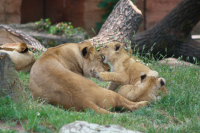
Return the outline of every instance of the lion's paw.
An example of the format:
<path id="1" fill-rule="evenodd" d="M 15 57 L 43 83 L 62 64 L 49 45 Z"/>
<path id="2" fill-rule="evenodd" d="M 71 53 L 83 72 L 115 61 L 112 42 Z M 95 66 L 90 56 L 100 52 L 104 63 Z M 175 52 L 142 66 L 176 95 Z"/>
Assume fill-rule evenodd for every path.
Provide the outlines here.
<path id="1" fill-rule="evenodd" d="M 107 77 L 105 72 L 100 72 L 99 75 L 99 80 L 102 80 L 103 81 L 107 79 L 106 77 Z"/>
<path id="2" fill-rule="evenodd" d="M 142 101 L 137 103 L 137 108 L 141 108 L 150 104 L 150 102 L 146 101 Z"/>

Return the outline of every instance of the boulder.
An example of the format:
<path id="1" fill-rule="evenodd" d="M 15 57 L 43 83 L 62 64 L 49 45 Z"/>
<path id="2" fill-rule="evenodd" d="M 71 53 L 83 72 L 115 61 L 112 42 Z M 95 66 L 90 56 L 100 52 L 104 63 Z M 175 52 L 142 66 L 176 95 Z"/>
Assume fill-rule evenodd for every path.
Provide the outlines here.
<path id="1" fill-rule="evenodd" d="M 17 100 L 21 94 L 24 95 L 25 95 L 25 92 L 21 87 L 19 79 L 19 76 L 16 70 L 15 69 L 15 64 L 11 59 L 7 53 L 1 52 L 0 55 L 0 98 L 3 97 L 10 96 L 15 100 Z"/>
<path id="2" fill-rule="evenodd" d="M 185 61 L 174 58 L 165 58 L 165 59 L 158 61 L 158 65 L 159 64 L 167 65 L 172 68 L 184 66 L 187 67 L 190 67 L 188 66 L 198 68 L 200 67 L 196 65 L 188 62 L 185 62 Z"/>
<path id="3" fill-rule="evenodd" d="M 137 131 L 128 130 L 118 125 L 111 125 L 103 126 L 96 124 L 90 123 L 83 121 L 76 121 L 67 125 L 65 125 L 60 129 L 59 133 L 142 133 Z"/>

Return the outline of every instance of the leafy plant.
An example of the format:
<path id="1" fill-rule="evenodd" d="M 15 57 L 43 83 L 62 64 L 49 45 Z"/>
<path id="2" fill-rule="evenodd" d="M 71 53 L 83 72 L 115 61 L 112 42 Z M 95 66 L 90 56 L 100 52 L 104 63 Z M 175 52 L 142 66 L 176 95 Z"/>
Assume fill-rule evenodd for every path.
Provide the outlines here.
<path id="1" fill-rule="evenodd" d="M 74 28 L 72 24 L 70 23 L 72 22 L 62 22 L 58 23 L 55 25 L 51 25 L 51 22 L 49 18 L 47 19 L 42 19 L 39 21 L 35 22 L 36 27 L 35 28 L 40 31 L 45 31 L 50 34 L 57 35 L 63 35 L 63 34 L 70 37 L 71 36 L 73 36 L 74 34 L 78 35 L 76 34 L 81 34 L 86 31 L 84 29 L 80 27 Z"/>
<path id="2" fill-rule="evenodd" d="M 51 27 L 51 22 L 49 18 L 45 19 L 41 19 L 40 21 L 36 21 L 35 24 L 36 25 L 35 28 L 40 31 L 43 31 L 49 29 L 50 25 Z"/>

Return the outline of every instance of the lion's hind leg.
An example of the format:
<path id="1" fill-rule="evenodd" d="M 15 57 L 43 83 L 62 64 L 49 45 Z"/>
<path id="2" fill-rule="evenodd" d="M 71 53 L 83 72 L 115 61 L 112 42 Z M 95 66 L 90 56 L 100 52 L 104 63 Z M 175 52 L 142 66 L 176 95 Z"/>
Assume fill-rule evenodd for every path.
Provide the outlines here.
<path id="1" fill-rule="evenodd" d="M 148 93 L 146 88 L 141 88 L 137 86 L 133 85 L 125 85 L 123 86 L 119 89 L 117 93 L 131 101 L 135 102 L 144 101 L 149 101 L 148 97 L 147 99 L 142 98 Z"/>

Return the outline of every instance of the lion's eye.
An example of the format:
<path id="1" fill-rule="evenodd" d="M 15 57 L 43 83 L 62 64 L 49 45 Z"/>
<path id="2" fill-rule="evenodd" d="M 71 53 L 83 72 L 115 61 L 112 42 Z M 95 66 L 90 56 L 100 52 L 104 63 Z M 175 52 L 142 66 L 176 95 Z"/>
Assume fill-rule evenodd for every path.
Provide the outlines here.
<path id="1" fill-rule="evenodd" d="M 109 48 L 106 46 L 104 46 L 104 48 Z"/>

